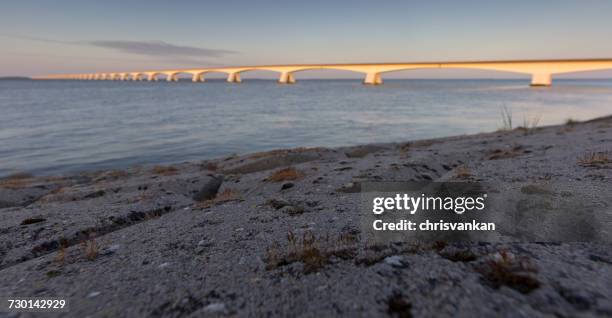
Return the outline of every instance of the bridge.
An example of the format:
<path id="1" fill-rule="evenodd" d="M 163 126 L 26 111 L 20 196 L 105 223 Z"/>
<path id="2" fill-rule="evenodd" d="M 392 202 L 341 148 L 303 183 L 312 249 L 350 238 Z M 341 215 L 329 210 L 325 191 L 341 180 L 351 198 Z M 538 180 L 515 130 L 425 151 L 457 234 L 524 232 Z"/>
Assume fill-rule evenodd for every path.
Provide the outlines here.
<path id="1" fill-rule="evenodd" d="M 195 82 L 204 82 L 206 74 L 213 73 L 222 73 L 227 75 L 227 82 L 234 83 L 241 83 L 241 73 L 253 71 L 270 71 L 279 73 L 279 84 L 290 84 L 295 83 L 295 73 L 311 70 L 337 70 L 357 72 L 364 75 L 364 84 L 373 85 L 383 84 L 382 75 L 391 72 L 420 69 L 473 69 L 509 72 L 531 75 L 531 86 L 551 86 L 553 75 L 577 72 L 612 69 L 612 59 L 569 59 L 567 60 L 529 60 L 495 61 L 441 62 L 395 63 L 330 64 L 267 65 L 257 66 L 223 67 L 180 69 L 101 73 L 59 74 L 33 77 L 33 79 L 89 80 L 106 80 L 139 81 L 143 80 L 156 81 L 163 77 L 170 82 L 177 82 L 179 75 L 187 75 Z"/>

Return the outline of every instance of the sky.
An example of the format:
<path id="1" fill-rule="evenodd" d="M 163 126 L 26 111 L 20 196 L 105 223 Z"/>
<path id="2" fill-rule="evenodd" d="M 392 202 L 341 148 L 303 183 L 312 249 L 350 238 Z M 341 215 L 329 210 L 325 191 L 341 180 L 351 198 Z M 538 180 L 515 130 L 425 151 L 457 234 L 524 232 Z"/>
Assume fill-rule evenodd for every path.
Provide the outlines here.
<path id="1" fill-rule="evenodd" d="M 612 58 L 612 43 L 609 39 L 612 29 L 612 1 L 579 0 L 573 1 L 440 1 L 339 1 L 302 1 L 234 0 L 212 1 L 108 0 L 104 1 L 72 0 L 41 1 L 20 0 L 0 2 L 0 76 L 23 75 L 27 76 L 61 73 L 113 72 L 194 67 L 315 63 L 393 62 L 589 58 Z M 438 78 L 469 77 L 517 77 L 509 73 L 467 70 L 420 70 L 399 72 L 388 77 L 415 77 Z M 347 77 L 362 76 L 334 71 L 307 71 L 302 77 Z M 612 77 L 612 70 L 574 74 L 567 77 Z M 277 76 L 263 73 L 251 76 Z"/>

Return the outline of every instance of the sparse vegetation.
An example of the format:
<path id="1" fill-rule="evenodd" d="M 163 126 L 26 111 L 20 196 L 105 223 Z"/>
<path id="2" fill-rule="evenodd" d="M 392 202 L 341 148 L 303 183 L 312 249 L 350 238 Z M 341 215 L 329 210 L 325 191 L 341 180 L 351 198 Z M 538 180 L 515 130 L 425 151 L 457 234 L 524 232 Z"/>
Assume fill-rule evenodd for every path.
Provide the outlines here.
<path id="1" fill-rule="evenodd" d="M 85 258 L 91 261 L 96 259 L 98 257 L 99 251 L 99 247 L 97 242 L 93 238 L 89 238 L 91 239 L 86 240 L 81 243 L 83 250 Z"/>
<path id="2" fill-rule="evenodd" d="M 197 207 L 202 208 L 208 208 L 212 206 L 232 201 L 240 200 L 240 196 L 238 191 L 234 189 L 228 188 L 216 194 L 213 199 L 208 200 L 198 203 Z"/>
<path id="3" fill-rule="evenodd" d="M 533 133 L 537 128 L 541 118 L 541 115 L 536 115 L 532 116 L 528 116 L 530 117 L 524 116 L 523 119 L 523 124 L 519 129 L 523 131 L 526 135 L 529 134 Z"/>
<path id="4" fill-rule="evenodd" d="M 178 169 L 172 166 L 168 166 L 156 165 L 151 170 L 152 173 L 159 175 L 165 176 L 169 176 L 178 174 Z"/>
<path id="5" fill-rule="evenodd" d="M 527 258 L 523 258 L 519 259 L 509 252 L 504 249 L 495 254 L 490 259 L 476 269 L 482 276 L 484 280 L 494 288 L 498 288 L 502 286 L 506 286 L 514 289 L 522 293 L 528 293 L 540 287 L 540 283 L 535 276 L 537 269 Z"/>
<path id="6" fill-rule="evenodd" d="M 580 123 L 579 121 L 571 118 L 568 118 L 565 123 L 567 125 L 572 126 L 577 124 Z"/>
<path id="7" fill-rule="evenodd" d="M 266 180 L 268 181 L 277 182 L 297 180 L 303 177 L 303 173 L 299 171 L 293 167 L 287 167 L 289 168 L 284 168 L 276 171 L 271 174 Z"/>
<path id="8" fill-rule="evenodd" d="M 580 165 L 592 167 L 600 167 L 605 166 L 612 163 L 612 152 L 607 151 L 605 152 L 587 152 L 582 156 L 578 158 L 578 162 Z"/>
<path id="9" fill-rule="evenodd" d="M 512 130 L 513 126 L 512 117 L 512 110 L 505 105 L 501 108 L 502 125 L 500 129 L 501 130 L 503 131 L 507 131 Z"/>
<path id="10" fill-rule="evenodd" d="M 489 154 L 484 158 L 487 160 L 495 160 L 511 158 L 532 152 L 530 150 L 526 150 L 524 146 L 516 144 L 511 147 L 504 149 L 495 149 L 489 152 Z"/>
<path id="11" fill-rule="evenodd" d="M 455 173 L 455 177 L 459 179 L 466 179 L 472 176 L 471 170 L 468 167 L 464 165 L 456 168 Z"/>
<path id="12" fill-rule="evenodd" d="M 541 115 L 526 116 L 526 114 L 523 118 L 523 122 L 522 126 L 516 128 L 522 131 L 527 135 L 534 132 L 537 128 L 541 118 Z M 500 128 L 501 131 L 508 131 L 512 130 L 514 126 L 513 123 L 513 116 L 512 109 L 504 105 L 501 109 L 501 113 L 502 125 Z"/>
<path id="13" fill-rule="evenodd" d="M 65 261 L 66 257 L 66 247 L 62 244 L 60 244 L 55 260 L 58 264 L 63 265 Z"/>
<path id="14" fill-rule="evenodd" d="M 280 244 L 275 242 L 266 250 L 266 261 L 268 270 L 274 269 L 279 267 L 297 262 L 303 263 L 303 272 L 306 274 L 316 272 L 329 263 L 330 258 L 335 257 L 342 259 L 353 259 L 357 254 L 357 239 L 355 235 L 349 232 L 340 234 L 336 241 L 330 241 L 330 236 L 321 237 L 317 237 L 311 231 L 306 231 L 303 235 L 301 240 L 296 237 L 294 233 L 290 231 L 287 235 L 287 247 L 285 251 L 281 251 Z"/>

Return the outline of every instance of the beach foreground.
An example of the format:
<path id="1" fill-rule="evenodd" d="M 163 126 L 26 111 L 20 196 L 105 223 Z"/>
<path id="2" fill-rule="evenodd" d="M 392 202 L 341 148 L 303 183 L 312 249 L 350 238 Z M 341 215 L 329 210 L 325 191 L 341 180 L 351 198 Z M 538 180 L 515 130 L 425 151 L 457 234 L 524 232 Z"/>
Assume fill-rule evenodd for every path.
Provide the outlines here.
<path id="1" fill-rule="evenodd" d="M 479 181 L 511 183 L 612 181 L 612 116 L 586 122 L 539 128 L 514 130 L 430 140 L 329 149 L 323 148 L 280 150 L 200 162 L 87 173 L 62 177 L 14 176 L 0 180 L 0 296 L 43 297 L 66 297 L 70 303 L 69 316 L 120 317 L 174 317 L 211 315 L 260 316 L 476 316 L 612 316 L 612 245 L 605 243 L 563 243 L 465 244 L 440 242 L 373 246 L 361 241 L 359 218 L 359 183 L 366 181 Z"/>

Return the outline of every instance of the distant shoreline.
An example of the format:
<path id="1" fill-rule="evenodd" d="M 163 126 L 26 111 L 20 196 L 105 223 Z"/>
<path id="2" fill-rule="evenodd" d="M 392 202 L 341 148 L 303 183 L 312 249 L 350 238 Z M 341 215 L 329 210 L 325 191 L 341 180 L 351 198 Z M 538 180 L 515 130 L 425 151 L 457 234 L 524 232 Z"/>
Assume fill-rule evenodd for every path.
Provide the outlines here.
<path id="1" fill-rule="evenodd" d="M 0 77 L 0 80 L 32 80 L 32 78 L 23 76 L 7 76 L 3 77 Z"/>

